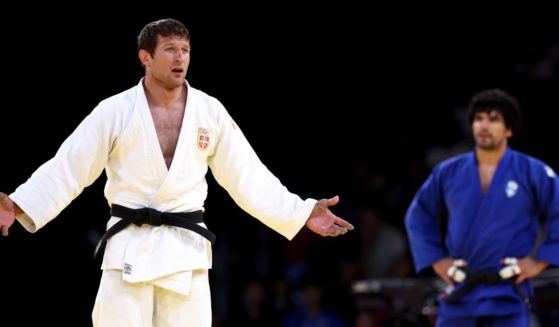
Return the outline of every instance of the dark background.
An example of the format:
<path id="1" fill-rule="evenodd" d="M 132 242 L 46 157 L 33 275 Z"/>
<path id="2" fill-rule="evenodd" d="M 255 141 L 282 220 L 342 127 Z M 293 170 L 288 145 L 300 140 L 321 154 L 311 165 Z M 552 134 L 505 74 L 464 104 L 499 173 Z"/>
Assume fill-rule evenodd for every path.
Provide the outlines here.
<path id="1" fill-rule="evenodd" d="M 461 129 L 461 120 L 454 117 L 474 93 L 488 87 L 501 87 L 518 97 L 524 111 L 524 131 L 512 145 L 558 168 L 557 134 L 559 33 L 547 10 L 517 14 L 448 11 L 444 14 L 418 14 L 415 7 L 392 10 L 332 6 L 328 8 L 224 8 L 219 13 L 210 8 L 181 8 L 98 14 L 95 6 L 48 8 L 50 15 L 23 10 L 2 13 L 16 20 L 0 22 L 3 33 L 2 107 L 0 118 L 2 145 L 0 189 L 9 194 L 56 151 L 63 140 L 100 100 L 134 86 L 144 74 L 136 56 L 136 36 L 145 23 L 168 16 L 183 21 L 191 32 L 192 58 L 187 78 L 192 86 L 218 98 L 230 112 L 264 162 L 290 190 L 304 197 L 322 198 L 340 194 L 341 201 L 334 211 L 355 223 L 353 212 L 363 206 L 373 206 L 382 212 L 384 220 L 401 228 L 404 211 L 434 162 L 469 147 L 457 147 L 470 136 Z M 53 221 L 32 236 L 18 224 L 11 227 L 10 237 L 0 239 L 0 298 L 1 326 L 26 326 L 38 322 L 87 327 L 100 275 L 100 261 L 92 258 L 94 246 L 108 218 L 108 208 L 102 194 L 104 177 L 99 179 Z M 210 177 L 211 184 L 206 209 L 207 224 L 218 235 L 212 273 L 212 287 L 217 321 L 228 321 L 247 275 L 282 276 L 290 254 L 303 252 L 241 211 Z M 345 260 L 358 259 L 348 244 L 357 236 L 350 233 L 344 240 L 312 239 L 325 252 L 314 260 L 325 278 Z"/>

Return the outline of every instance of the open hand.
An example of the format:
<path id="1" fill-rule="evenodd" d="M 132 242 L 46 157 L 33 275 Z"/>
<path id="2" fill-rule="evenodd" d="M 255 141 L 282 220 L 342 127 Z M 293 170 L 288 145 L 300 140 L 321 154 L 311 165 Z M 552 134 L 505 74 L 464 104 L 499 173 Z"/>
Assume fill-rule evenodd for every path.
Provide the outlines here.
<path id="1" fill-rule="evenodd" d="M 322 236 L 331 236 L 333 237 L 347 233 L 348 230 L 353 230 L 354 228 L 352 224 L 341 218 L 333 214 L 329 209 L 330 206 L 336 205 L 339 201 L 339 196 L 328 199 L 320 199 L 315 205 L 306 223 L 307 227 L 314 232 Z"/>

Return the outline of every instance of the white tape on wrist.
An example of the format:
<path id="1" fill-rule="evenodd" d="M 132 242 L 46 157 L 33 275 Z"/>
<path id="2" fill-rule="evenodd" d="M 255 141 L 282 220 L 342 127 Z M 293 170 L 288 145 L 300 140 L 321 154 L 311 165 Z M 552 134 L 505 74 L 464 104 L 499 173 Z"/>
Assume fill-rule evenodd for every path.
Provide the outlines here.
<path id="1" fill-rule="evenodd" d="M 518 261 L 517 258 L 513 257 L 508 257 L 504 259 L 503 258 L 503 263 L 506 265 L 517 265 Z"/>
<path id="2" fill-rule="evenodd" d="M 452 266 L 448 269 L 447 274 L 450 277 L 455 281 L 459 283 L 462 283 L 466 278 L 466 273 L 462 270 L 457 267 L 461 267 L 465 266 L 465 261 L 461 260 L 462 262 L 458 262 L 458 264 L 457 265 L 457 261 L 461 261 L 459 260 L 455 260 Z"/>
<path id="3" fill-rule="evenodd" d="M 516 264 L 510 264 L 512 265 L 508 265 L 500 270 L 499 273 L 499 274 L 502 279 L 508 279 L 515 276 L 519 275 L 521 272 L 521 271 L 520 267 Z"/>
<path id="4" fill-rule="evenodd" d="M 465 260 L 463 259 L 457 259 L 453 261 L 453 264 L 457 267 L 465 267 L 467 265 Z"/>

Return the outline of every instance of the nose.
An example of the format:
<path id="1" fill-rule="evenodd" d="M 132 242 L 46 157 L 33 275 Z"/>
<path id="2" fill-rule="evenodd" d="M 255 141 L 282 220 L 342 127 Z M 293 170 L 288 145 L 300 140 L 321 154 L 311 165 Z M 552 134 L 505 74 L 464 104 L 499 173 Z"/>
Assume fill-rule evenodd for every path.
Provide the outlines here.
<path id="1" fill-rule="evenodd" d="M 184 61 L 187 55 L 187 54 L 182 51 L 179 49 L 177 52 L 176 50 L 174 54 L 175 60 L 176 62 L 181 63 Z"/>

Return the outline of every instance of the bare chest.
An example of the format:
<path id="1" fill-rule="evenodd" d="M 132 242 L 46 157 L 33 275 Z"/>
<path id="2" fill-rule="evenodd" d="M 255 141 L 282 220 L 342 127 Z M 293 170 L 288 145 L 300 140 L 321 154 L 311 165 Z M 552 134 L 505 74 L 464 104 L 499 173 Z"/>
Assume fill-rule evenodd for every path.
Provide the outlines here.
<path id="1" fill-rule="evenodd" d="M 479 169 L 480 180 L 482 189 L 484 193 L 487 192 L 488 189 L 494 176 L 497 166 L 495 165 L 481 165 L 477 168 Z"/>
<path id="2" fill-rule="evenodd" d="M 152 115 L 158 139 L 167 168 L 169 168 L 173 160 L 177 145 L 182 125 L 184 114 L 184 108 L 174 110 L 152 110 Z"/>

